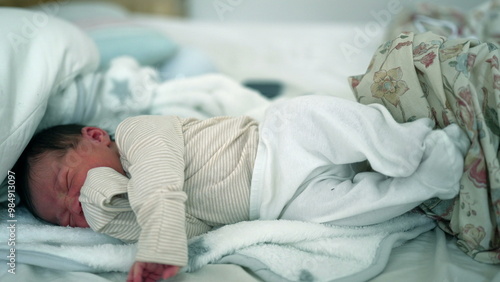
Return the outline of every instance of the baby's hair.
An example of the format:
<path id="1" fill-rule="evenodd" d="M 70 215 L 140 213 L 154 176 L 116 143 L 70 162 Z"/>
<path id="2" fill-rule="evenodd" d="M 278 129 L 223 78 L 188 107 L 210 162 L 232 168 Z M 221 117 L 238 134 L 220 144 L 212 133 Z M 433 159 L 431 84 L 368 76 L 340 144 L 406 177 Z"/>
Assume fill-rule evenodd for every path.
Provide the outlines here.
<path id="1" fill-rule="evenodd" d="M 70 149 L 75 149 L 81 140 L 83 125 L 75 124 L 69 124 L 67 125 L 59 125 L 45 129 L 34 135 L 21 155 L 14 167 L 13 170 L 19 178 L 16 189 L 22 202 L 26 205 L 27 209 L 37 218 L 43 220 L 38 214 L 33 204 L 32 194 L 29 185 L 31 174 L 30 169 L 35 164 L 47 153 L 54 152 L 62 157 Z"/>

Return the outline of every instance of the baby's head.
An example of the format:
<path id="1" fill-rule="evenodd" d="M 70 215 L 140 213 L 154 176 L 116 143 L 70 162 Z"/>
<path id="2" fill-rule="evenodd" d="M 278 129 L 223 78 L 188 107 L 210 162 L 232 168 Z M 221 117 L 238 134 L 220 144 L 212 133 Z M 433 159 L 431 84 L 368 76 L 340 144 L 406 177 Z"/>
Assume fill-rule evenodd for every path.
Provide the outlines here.
<path id="1" fill-rule="evenodd" d="M 15 167 L 18 175 L 22 175 L 23 179 L 20 191 L 21 197 L 31 212 L 37 217 L 51 223 L 63 226 L 82 227 L 89 227 L 85 219 L 79 200 L 80 191 L 84 183 L 89 170 L 96 167 L 110 167 L 124 174 L 120 161 L 117 147 L 109 135 L 105 130 L 94 127 L 87 127 L 72 124 L 52 127 L 42 131 L 34 136 L 23 153 Z"/>

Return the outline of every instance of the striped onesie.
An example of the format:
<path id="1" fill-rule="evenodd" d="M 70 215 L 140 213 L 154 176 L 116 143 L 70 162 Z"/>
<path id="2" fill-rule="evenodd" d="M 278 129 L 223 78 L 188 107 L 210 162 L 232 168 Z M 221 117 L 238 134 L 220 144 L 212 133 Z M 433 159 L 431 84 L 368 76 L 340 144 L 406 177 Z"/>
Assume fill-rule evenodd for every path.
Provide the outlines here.
<path id="1" fill-rule="evenodd" d="M 123 167 L 130 179 L 110 168 L 102 167 L 90 170 L 85 183 L 81 190 L 80 200 L 87 222 L 93 230 L 112 236 L 126 242 L 139 242 L 136 260 L 177 265 L 185 265 L 187 261 L 187 239 L 206 232 L 214 227 L 242 221 L 249 219 L 249 198 L 251 178 L 258 142 L 258 124 L 249 117 L 230 118 L 226 117 L 219 117 L 206 120 L 186 119 L 169 116 L 141 116 L 126 119 L 118 126 L 115 136 Z"/>

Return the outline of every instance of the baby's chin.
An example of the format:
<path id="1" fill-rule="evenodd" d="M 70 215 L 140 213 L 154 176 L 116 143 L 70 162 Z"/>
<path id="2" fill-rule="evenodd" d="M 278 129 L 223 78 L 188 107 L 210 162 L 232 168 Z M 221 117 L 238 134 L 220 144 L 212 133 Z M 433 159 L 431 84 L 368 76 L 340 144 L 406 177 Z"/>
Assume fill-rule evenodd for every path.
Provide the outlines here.
<path id="1" fill-rule="evenodd" d="M 88 228 L 90 228 L 89 224 L 87 222 L 83 214 L 83 212 L 81 215 L 75 218 L 74 219 L 73 225 L 70 225 L 70 227 Z"/>
<path id="2" fill-rule="evenodd" d="M 90 227 L 85 218 L 82 215 L 82 220 L 77 222 L 76 227 L 85 228 L 90 228 Z"/>
<path id="3" fill-rule="evenodd" d="M 84 228 L 90 228 L 90 227 L 86 221 L 83 223 L 77 224 L 76 228 L 77 227 Z"/>

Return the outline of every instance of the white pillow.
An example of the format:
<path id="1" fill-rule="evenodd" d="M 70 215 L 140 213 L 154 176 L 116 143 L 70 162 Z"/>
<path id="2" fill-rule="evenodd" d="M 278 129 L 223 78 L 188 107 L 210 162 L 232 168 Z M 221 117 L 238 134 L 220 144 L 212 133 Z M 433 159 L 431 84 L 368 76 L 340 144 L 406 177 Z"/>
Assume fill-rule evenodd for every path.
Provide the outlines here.
<path id="1" fill-rule="evenodd" d="M 78 75 L 91 72 L 97 69 L 99 62 L 97 49 L 93 41 L 78 28 L 67 22 L 53 17 L 45 13 L 13 8 L 0 8 L 0 73 L 0 181 L 5 179 L 8 171 L 13 166 L 32 136 L 45 112 L 49 95 L 55 95 L 62 90 Z M 7 193 L 6 188 L 3 184 L 0 190 L 0 201 L 4 200 Z"/>

